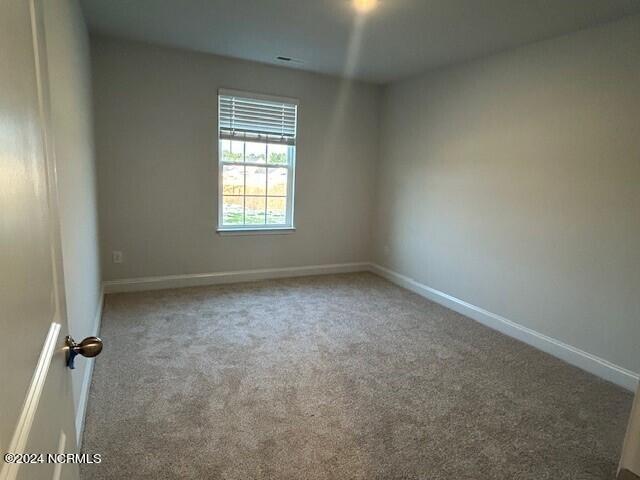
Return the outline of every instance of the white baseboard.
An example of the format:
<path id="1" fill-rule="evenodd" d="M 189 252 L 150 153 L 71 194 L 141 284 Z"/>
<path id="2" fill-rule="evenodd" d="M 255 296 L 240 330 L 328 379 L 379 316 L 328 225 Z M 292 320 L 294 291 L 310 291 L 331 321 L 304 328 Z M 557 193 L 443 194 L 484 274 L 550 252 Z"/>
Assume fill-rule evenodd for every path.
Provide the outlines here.
<path id="1" fill-rule="evenodd" d="M 475 320 L 482 324 L 509 336 L 517 339 L 564 361 L 633 392 L 638 385 L 639 374 L 631 371 L 577 348 L 523 326 L 515 322 L 442 292 L 429 287 L 403 275 L 373 263 L 369 265 L 371 271 L 390 281 L 415 293 Z"/>
<path id="2" fill-rule="evenodd" d="M 149 277 L 104 281 L 104 293 L 116 293 L 153 290 L 184 287 L 203 286 L 243 282 L 268 279 L 327 274 L 359 272 L 369 270 L 370 264 L 366 262 L 349 263 L 261 269 L 211 273 L 176 275 Z"/>
<path id="3" fill-rule="evenodd" d="M 83 436 L 88 400 L 95 360 L 95 358 L 83 358 L 82 360 L 86 363 L 76 415 L 75 423 L 76 429 L 76 443 L 79 452 L 80 450 Z M 97 311 L 94 320 L 94 331 L 92 335 L 99 336 L 104 300 L 104 285 L 101 289 Z"/>

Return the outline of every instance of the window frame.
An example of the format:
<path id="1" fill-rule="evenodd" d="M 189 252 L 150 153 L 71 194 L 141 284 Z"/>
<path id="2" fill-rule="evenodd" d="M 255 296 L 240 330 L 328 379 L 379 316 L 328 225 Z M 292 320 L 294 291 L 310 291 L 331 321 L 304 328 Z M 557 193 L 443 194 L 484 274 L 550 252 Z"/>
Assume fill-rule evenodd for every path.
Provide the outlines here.
<path id="1" fill-rule="evenodd" d="M 266 233 L 287 233 L 295 231 L 294 216 L 296 155 L 297 145 L 297 125 L 299 102 L 295 99 L 220 88 L 218 92 L 218 110 L 217 114 L 218 134 L 217 138 L 218 152 L 217 166 L 218 172 L 218 213 L 217 232 L 221 234 L 238 234 L 242 235 Z M 287 146 L 288 164 L 269 164 L 267 152 L 265 152 L 265 163 L 245 162 L 246 144 L 253 140 L 241 137 L 236 140 L 244 142 L 243 162 L 233 162 L 225 161 L 222 152 L 222 142 L 220 124 L 220 97 L 234 95 L 250 99 L 271 101 L 294 104 L 296 105 L 296 143 L 293 145 L 279 144 Z M 285 224 L 258 224 L 224 225 L 224 207 L 223 174 L 226 165 L 233 166 L 244 166 L 265 168 L 268 182 L 269 169 L 282 168 L 287 168 L 287 182 L 285 218 Z M 246 195 L 246 188 L 243 188 L 243 202 L 246 202 L 246 197 L 260 197 L 257 195 Z M 269 198 L 268 191 L 264 194 L 265 200 Z M 269 142 L 264 142 L 268 149 Z M 246 171 L 245 173 L 245 186 L 246 184 Z M 264 143 L 254 141 L 252 143 Z"/>

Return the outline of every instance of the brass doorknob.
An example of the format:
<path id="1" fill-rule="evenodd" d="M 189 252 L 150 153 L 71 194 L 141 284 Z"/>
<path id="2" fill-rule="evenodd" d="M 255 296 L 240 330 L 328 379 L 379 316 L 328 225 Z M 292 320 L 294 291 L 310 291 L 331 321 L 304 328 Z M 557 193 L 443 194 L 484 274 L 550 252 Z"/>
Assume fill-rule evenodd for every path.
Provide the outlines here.
<path id="1" fill-rule="evenodd" d="M 93 336 L 87 337 L 79 343 L 76 343 L 74 339 L 70 336 L 65 337 L 66 359 L 67 366 L 71 369 L 75 369 L 74 362 L 75 357 L 79 354 L 89 358 L 97 356 L 102 351 L 103 343 L 100 338 Z"/>

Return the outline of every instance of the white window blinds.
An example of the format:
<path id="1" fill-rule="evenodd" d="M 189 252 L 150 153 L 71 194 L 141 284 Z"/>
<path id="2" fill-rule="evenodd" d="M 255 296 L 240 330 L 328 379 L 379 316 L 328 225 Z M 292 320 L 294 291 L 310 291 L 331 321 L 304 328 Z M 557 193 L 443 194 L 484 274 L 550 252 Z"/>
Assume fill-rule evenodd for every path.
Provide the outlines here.
<path id="1" fill-rule="evenodd" d="M 280 99 L 273 97 L 266 97 L 227 90 L 219 90 L 219 135 L 221 139 L 253 140 L 268 143 L 295 145 L 296 139 L 297 101 L 289 99 Z"/>

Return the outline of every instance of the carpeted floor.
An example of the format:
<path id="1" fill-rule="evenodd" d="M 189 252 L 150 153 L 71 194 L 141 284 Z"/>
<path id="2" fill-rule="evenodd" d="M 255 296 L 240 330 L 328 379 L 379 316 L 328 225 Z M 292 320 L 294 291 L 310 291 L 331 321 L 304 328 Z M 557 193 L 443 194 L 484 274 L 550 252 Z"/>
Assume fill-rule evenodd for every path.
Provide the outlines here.
<path id="1" fill-rule="evenodd" d="M 112 295 L 107 297 L 101 332 L 106 348 L 97 360 L 89 404 L 83 451 L 102 454 L 102 464 L 82 466 L 83 479 L 387 479 L 474 480 L 613 479 L 633 396 L 623 390 L 398 287 L 370 273 L 291 279 L 222 286 Z"/>

